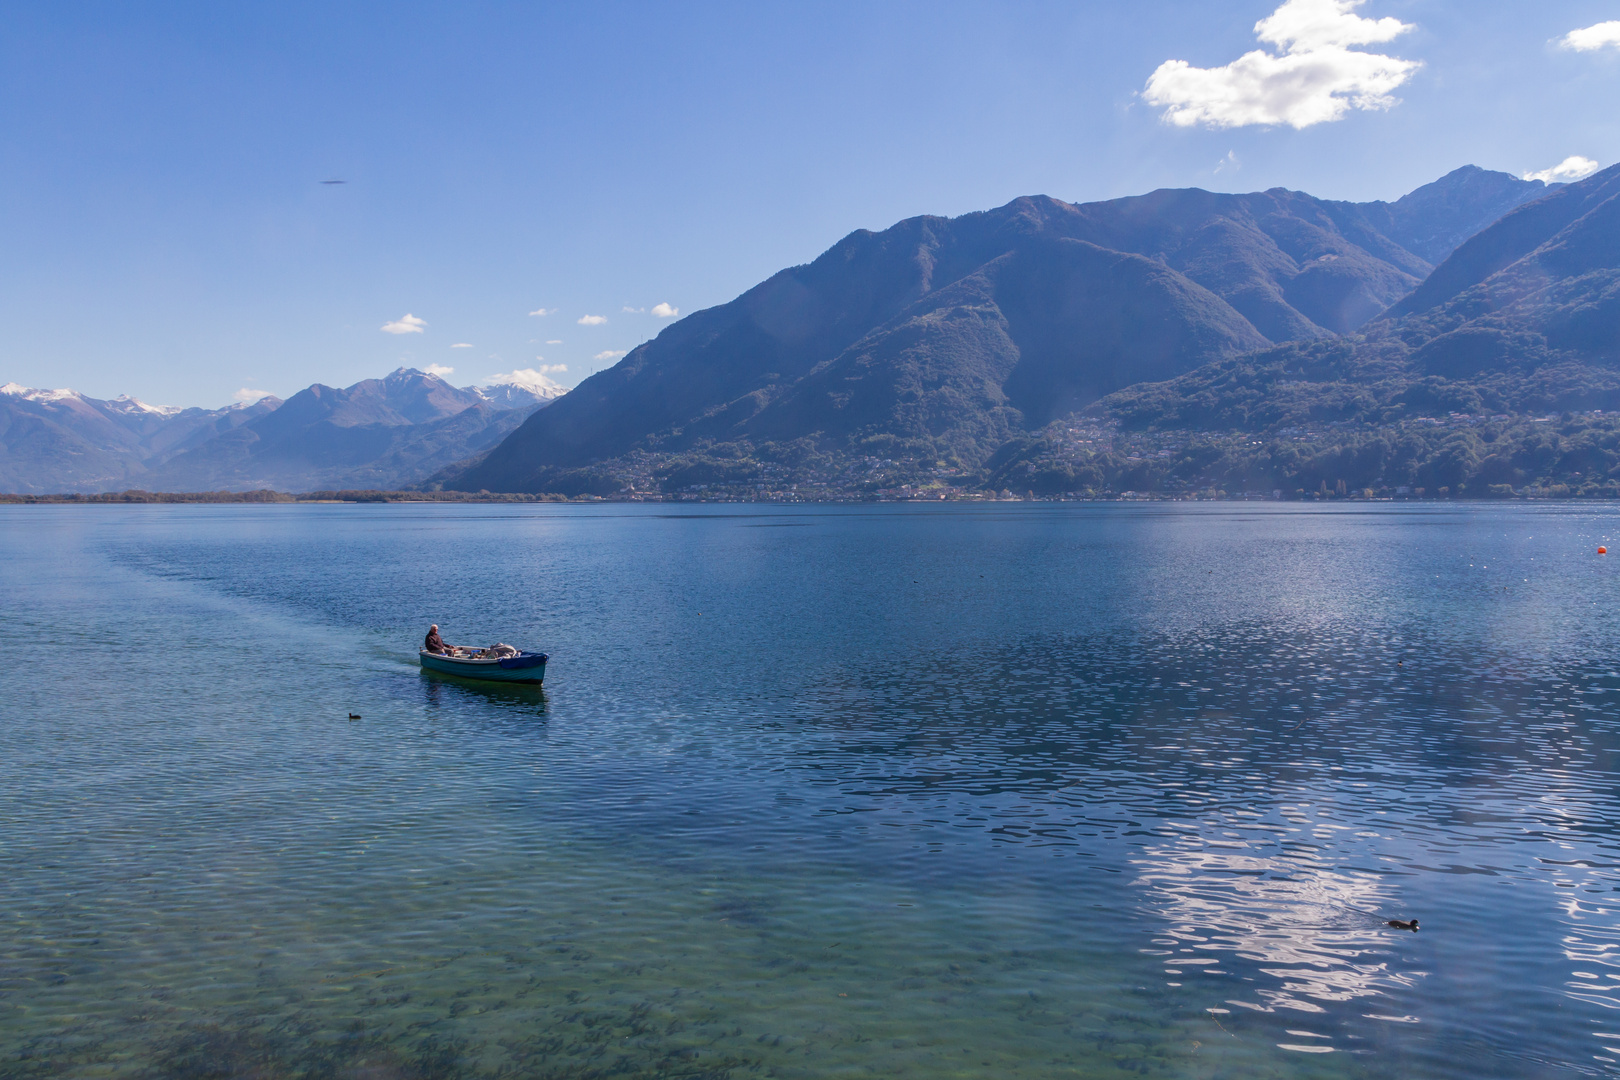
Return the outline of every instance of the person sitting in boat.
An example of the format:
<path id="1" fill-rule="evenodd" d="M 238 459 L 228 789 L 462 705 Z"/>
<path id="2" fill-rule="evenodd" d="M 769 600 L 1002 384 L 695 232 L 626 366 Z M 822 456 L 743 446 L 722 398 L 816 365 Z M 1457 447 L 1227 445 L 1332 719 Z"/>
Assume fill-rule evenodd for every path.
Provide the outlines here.
<path id="1" fill-rule="evenodd" d="M 445 655 L 453 655 L 453 649 L 445 644 L 441 638 L 437 624 L 432 624 L 424 642 L 424 650 L 430 653 Z"/>

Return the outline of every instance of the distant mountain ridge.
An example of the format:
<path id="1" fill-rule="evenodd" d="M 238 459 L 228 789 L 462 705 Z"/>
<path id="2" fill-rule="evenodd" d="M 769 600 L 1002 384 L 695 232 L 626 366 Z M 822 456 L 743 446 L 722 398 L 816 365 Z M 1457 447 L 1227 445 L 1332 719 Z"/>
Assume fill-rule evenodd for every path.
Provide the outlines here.
<path id="1" fill-rule="evenodd" d="M 284 401 L 273 396 L 216 410 L 154 406 L 127 396 L 102 401 L 70 390 L 40 390 L 9 383 L 0 388 L 0 490 L 27 494 L 112 491 L 135 487 L 170 491 L 243 490 L 264 487 L 298 491 L 324 487 L 395 487 L 417 482 L 432 472 L 488 449 L 533 411 L 561 397 L 563 389 L 547 381 L 455 388 L 437 376 L 402 367 L 388 376 L 337 389 L 317 384 Z"/>
<path id="2" fill-rule="evenodd" d="M 147 462 L 206 441 L 274 410 L 282 402 L 273 396 L 216 410 L 152 406 L 126 395 L 112 400 L 95 399 L 68 389 L 41 390 L 10 383 L 0 386 L 0 489 L 22 493 L 114 490 L 132 485 L 147 471 Z"/>
<path id="3" fill-rule="evenodd" d="M 879 233 L 857 230 L 809 264 L 782 271 L 731 302 L 681 319 L 612 368 L 586 380 L 558 405 L 532 417 L 477 464 L 437 479 L 459 490 L 542 491 L 600 482 L 575 474 L 626 454 L 699 452 L 705 446 L 730 446 L 734 454 L 804 442 L 849 453 L 891 453 L 892 446 L 976 468 L 1009 439 L 1135 383 L 1168 379 L 1211 362 L 1283 343 L 1330 340 L 1357 330 L 1412 292 L 1457 243 L 1512 208 L 1547 194 L 1548 186 L 1469 166 L 1392 203 L 1334 203 L 1283 189 L 1232 196 L 1188 188 L 1077 206 L 1041 195 L 959 218 L 913 217 Z"/>
<path id="4" fill-rule="evenodd" d="M 1620 166 L 1614 166 L 1514 210 L 1457 248 L 1425 282 L 1352 338 L 1255 356 L 1190 372 L 1171 381 L 1134 387 L 1097 407 L 1139 425 L 1263 428 L 1308 420 L 1337 421 L 1376 408 L 1379 416 L 1406 408 L 1493 413 L 1620 408 Z M 1307 374 L 1280 387 L 1261 372 L 1277 362 Z M 1235 413 L 1239 396 L 1248 403 Z M 1360 397 L 1346 388 L 1361 386 Z"/>
<path id="5" fill-rule="evenodd" d="M 1455 249 L 1483 228 L 1517 207 L 1565 186 L 1559 183 L 1543 185 L 1539 181 L 1528 182 L 1510 174 L 1485 170 L 1476 166 L 1464 166 L 1434 182 L 1418 188 L 1393 203 L 1347 204 L 1357 206 L 1375 228 L 1413 253 L 1436 265 L 1445 260 Z"/>
<path id="6" fill-rule="evenodd" d="M 512 392 L 527 398 L 527 404 L 516 409 L 498 404 L 514 397 L 455 388 L 436 375 L 402 367 L 382 379 L 369 379 L 341 389 L 316 384 L 294 395 L 273 412 L 165 462 L 150 478 L 156 489 L 181 491 L 256 488 L 296 491 L 343 488 L 396 488 L 419 481 L 429 474 L 494 446 L 536 409 L 559 399 L 513 385 Z"/>
<path id="7" fill-rule="evenodd" d="M 1177 448 L 1149 465 L 1066 444 L 1061 424 L 1005 454 L 993 470 L 996 480 L 1032 491 L 1116 484 L 1145 491 L 1207 486 L 1310 492 L 1319 485 L 1503 495 L 1522 490 L 1620 494 L 1620 166 L 1614 166 L 1512 211 L 1456 248 L 1425 282 L 1352 337 L 1325 342 L 1298 343 L 1213 363 L 1167 381 L 1130 387 L 1097 402 L 1075 421 Z"/>

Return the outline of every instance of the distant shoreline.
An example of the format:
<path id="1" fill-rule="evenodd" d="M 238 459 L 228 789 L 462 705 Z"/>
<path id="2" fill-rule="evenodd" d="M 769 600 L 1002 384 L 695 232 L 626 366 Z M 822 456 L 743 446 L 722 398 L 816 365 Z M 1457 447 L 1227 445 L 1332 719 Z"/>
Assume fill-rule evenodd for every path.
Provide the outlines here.
<path id="1" fill-rule="evenodd" d="M 350 504 L 367 503 L 517 503 L 601 501 L 587 497 L 573 500 L 558 494 L 431 492 L 366 490 L 321 491 L 297 494 L 262 489 L 248 492 L 152 492 L 141 490 L 108 493 L 0 494 L 0 505 L 115 505 L 148 504 L 283 504 L 306 503 Z"/>
<path id="2" fill-rule="evenodd" d="M 887 503 L 959 503 L 982 504 L 1009 502 L 1205 502 L 1337 504 L 1388 503 L 1614 502 L 1613 498 L 1583 496 L 1572 493 L 1544 494 L 1539 491 L 1482 495 L 1459 493 L 1455 495 L 1400 494 L 1367 496 L 1360 493 L 1320 497 L 1314 494 L 1283 496 L 1255 492 L 1181 493 L 1135 492 L 1015 496 L 1004 493 L 957 493 L 945 495 L 847 497 L 819 496 L 749 498 L 719 495 L 637 493 L 609 496 L 478 492 L 347 490 L 292 494 L 265 489 L 247 492 L 151 492 L 140 490 L 108 493 L 0 494 L 0 505 L 277 505 L 444 504 L 631 503 L 802 505 L 853 505 Z"/>

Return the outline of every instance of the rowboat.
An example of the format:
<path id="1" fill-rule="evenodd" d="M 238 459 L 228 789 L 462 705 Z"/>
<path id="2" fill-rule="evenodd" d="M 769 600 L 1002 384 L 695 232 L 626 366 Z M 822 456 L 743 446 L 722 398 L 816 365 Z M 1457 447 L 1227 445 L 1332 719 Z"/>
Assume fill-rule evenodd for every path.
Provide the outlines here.
<path id="1" fill-rule="evenodd" d="M 516 656 L 500 658 L 477 658 L 470 656 L 454 656 L 429 652 L 424 649 L 419 651 L 421 667 L 432 671 L 471 679 L 537 685 L 543 683 L 548 655 L 543 653 L 519 652 Z"/>

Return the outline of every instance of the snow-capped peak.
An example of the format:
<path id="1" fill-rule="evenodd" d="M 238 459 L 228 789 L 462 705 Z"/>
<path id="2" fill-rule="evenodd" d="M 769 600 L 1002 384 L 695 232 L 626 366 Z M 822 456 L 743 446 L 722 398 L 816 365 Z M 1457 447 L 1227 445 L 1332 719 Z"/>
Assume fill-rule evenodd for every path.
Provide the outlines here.
<path id="1" fill-rule="evenodd" d="M 46 389 L 30 388 L 14 382 L 9 382 L 0 387 L 0 393 L 36 403 L 50 403 L 68 401 L 78 401 L 102 410 L 127 416 L 144 415 L 165 418 L 173 417 L 184 411 L 181 407 L 151 405 L 127 394 L 105 401 L 87 397 L 70 388 Z"/>
<path id="2" fill-rule="evenodd" d="M 67 388 L 53 389 L 38 389 L 25 387 L 12 381 L 0 386 L 0 393 L 20 397 L 27 401 L 48 402 L 75 399 L 82 397 L 76 391 Z"/>
<path id="3" fill-rule="evenodd" d="M 567 389 L 548 377 L 544 370 L 530 369 L 516 369 L 511 372 L 491 375 L 484 387 L 469 387 L 473 392 L 501 387 L 516 387 L 525 390 L 538 399 L 543 400 L 558 397 L 567 393 Z"/>
<path id="4" fill-rule="evenodd" d="M 126 413 L 141 412 L 153 415 L 166 417 L 175 415 L 183 411 L 180 407 L 151 405 L 129 395 L 121 395 L 106 403 L 109 408 Z"/>
<path id="5" fill-rule="evenodd" d="M 442 375 L 450 373 L 453 369 L 443 368 L 436 365 L 430 365 L 429 369 L 425 371 L 411 367 L 401 366 L 385 377 L 386 382 L 409 380 L 443 381 Z"/>
<path id="6" fill-rule="evenodd" d="M 567 393 L 567 389 L 545 376 L 542 372 L 531 369 L 519 369 L 510 373 L 491 376 L 487 384 L 464 387 L 464 391 L 474 394 L 497 409 L 526 408 L 541 404 L 548 404 Z"/>

